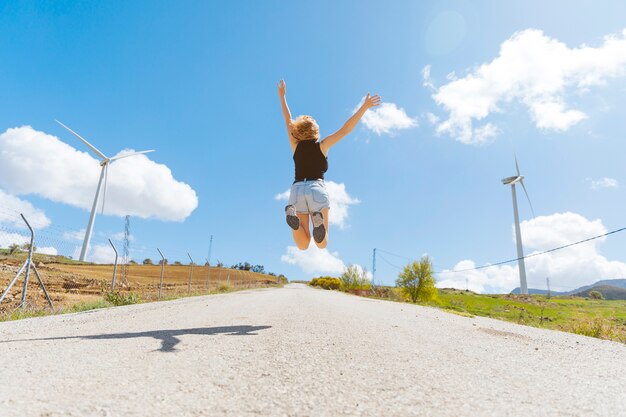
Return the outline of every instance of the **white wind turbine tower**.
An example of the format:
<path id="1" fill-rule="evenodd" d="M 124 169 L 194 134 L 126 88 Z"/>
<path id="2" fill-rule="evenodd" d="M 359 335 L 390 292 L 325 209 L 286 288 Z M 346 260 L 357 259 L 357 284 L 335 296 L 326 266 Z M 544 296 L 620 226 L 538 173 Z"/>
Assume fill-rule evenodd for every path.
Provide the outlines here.
<path id="1" fill-rule="evenodd" d="M 520 280 L 520 290 L 521 294 L 528 294 L 525 265 L 520 227 L 516 191 L 515 185 L 519 183 L 522 187 L 527 198 L 534 218 L 534 211 L 530 199 L 523 181 L 525 177 L 521 175 L 516 156 L 515 157 L 515 162 L 517 174 L 516 176 L 509 177 L 502 179 L 502 184 L 511 186 L 513 203 L 514 217 L 517 252 Z"/>
<path id="2" fill-rule="evenodd" d="M 56 120 L 57 124 L 58 123 L 82 141 L 92 152 L 100 158 L 100 164 L 102 168 L 92 208 L 81 251 L 79 260 L 84 262 L 88 250 L 93 228 L 103 180 L 104 180 L 104 184 L 102 204 L 102 213 L 104 213 L 104 207 L 106 198 L 106 194 L 108 182 L 108 174 L 109 164 L 114 161 L 120 159 L 147 153 L 154 152 L 154 150 L 150 150 L 125 154 L 111 158 L 108 157 L 92 145 L 86 140 L 60 121 Z"/>

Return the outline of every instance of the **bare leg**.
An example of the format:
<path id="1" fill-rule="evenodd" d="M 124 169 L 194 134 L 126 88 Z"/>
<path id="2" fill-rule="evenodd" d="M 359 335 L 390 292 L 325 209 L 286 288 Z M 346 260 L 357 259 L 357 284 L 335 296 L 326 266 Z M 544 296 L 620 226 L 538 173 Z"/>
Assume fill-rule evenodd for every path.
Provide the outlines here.
<path id="1" fill-rule="evenodd" d="M 292 230 L 293 238 L 297 246 L 301 250 L 306 250 L 309 246 L 311 238 L 309 227 L 309 214 L 296 214 L 300 220 L 300 226 L 298 230 Z"/>
<path id="2" fill-rule="evenodd" d="M 326 208 L 321 210 L 323 217 L 326 233 L 325 237 L 323 241 L 319 243 L 315 242 L 318 248 L 322 249 L 327 247 L 329 230 L 329 224 L 328 220 L 329 216 L 329 208 Z"/>

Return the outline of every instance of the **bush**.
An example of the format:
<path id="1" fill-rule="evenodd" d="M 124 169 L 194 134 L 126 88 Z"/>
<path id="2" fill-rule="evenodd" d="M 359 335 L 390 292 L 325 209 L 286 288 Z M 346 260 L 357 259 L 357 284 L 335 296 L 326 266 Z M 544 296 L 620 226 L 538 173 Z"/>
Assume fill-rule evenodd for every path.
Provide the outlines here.
<path id="1" fill-rule="evenodd" d="M 406 265 L 396 281 L 396 285 L 401 289 L 402 293 L 414 303 L 418 301 L 424 302 L 436 300 L 438 292 L 435 286 L 435 280 L 433 276 L 433 268 L 430 260 L 427 256 L 423 256 L 420 261 L 415 261 L 410 264 Z"/>
<path id="2" fill-rule="evenodd" d="M 336 278 L 328 277 L 318 277 L 320 278 L 315 278 L 310 281 L 308 285 L 319 287 L 325 289 L 332 290 L 336 290 L 340 289 L 342 284 L 340 280 Z"/>
<path id="3" fill-rule="evenodd" d="M 351 265 L 346 268 L 340 278 L 343 291 L 354 290 L 367 290 L 371 289 L 371 283 L 366 277 L 366 271 L 360 267 L 356 265 Z"/>
<path id="4" fill-rule="evenodd" d="M 230 291 L 230 286 L 225 284 L 221 284 L 217 289 L 218 292 L 226 292 Z"/>
<path id="5" fill-rule="evenodd" d="M 596 290 L 594 290 L 589 292 L 589 296 L 591 299 L 602 300 L 604 299 L 604 297 L 602 293 Z"/>
<path id="6" fill-rule="evenodd" d="M 153 261 L 151 259 L 147 258 L 143 260 L 143 265 L 153 265 Z"/>
<path id="7" fill-rule="evenodd" d="M 138 303 L 140 299 L 138 294 L 131 292 L 124 294 L 119 292 L 113 291 L 105 294 L 105 300 L 112 304 L 116 306 L 129 305 Z"/>
<path id="8" fill-rule="evenodd" d="M 606 319 L 600 316 L 596 316 L 595 318 L 582 317 L 570 322 L 567 330 L 574 333 L 602 339 L 611 339 L 614 332 L 614 326 Z"/>

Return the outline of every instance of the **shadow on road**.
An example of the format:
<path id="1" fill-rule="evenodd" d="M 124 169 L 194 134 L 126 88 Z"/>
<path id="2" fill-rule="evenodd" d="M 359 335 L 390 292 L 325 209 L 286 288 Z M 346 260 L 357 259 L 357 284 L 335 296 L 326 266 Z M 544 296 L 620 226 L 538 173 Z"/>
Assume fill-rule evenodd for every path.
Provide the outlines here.
<path id="1" fill-rule="evenodd" d="M 128 333 L 119 333 L 79 336 L 55 337 L 47 338 L 21 339 L 0 341 L 2 343 L 32 341 L 64 340 L 75 339 L 107 340 L 108 339 L 124 339 L 150 337 L 161 341 L 161 348 L 157 350 L 164 352 L 171 352 L 176 351 L 175 347 L 180 341 L 179 336 L 188 335 L 214 335 L 218 334 L 233 335 L 257 335 L 256 331 L 263 330 L 271 328 L 271 326 L 258 326 L 242 325 L 238 326 L 210 327 L 185 329 L 162 330 Z"/>

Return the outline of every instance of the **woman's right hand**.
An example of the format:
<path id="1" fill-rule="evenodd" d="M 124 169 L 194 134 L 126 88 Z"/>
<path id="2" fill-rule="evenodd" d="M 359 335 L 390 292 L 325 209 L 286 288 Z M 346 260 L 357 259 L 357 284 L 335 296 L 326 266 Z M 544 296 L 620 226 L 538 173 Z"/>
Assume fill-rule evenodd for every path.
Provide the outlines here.
<path id="1" fill-rule="evenodd" d="M 281 98 L 285 97 L 286 93 L 286 85 L 284 81 L 284 80 L 281 79 L 278 84 L 278 94 Z"/>

